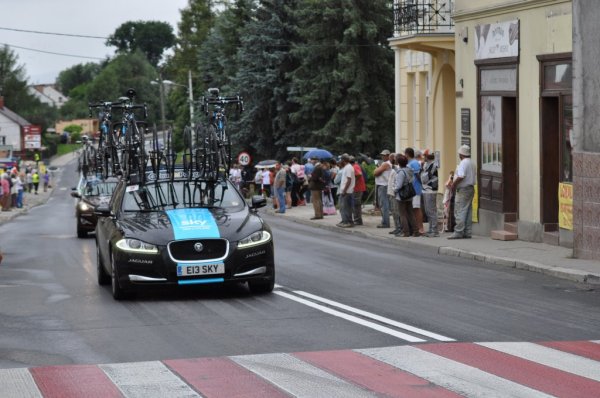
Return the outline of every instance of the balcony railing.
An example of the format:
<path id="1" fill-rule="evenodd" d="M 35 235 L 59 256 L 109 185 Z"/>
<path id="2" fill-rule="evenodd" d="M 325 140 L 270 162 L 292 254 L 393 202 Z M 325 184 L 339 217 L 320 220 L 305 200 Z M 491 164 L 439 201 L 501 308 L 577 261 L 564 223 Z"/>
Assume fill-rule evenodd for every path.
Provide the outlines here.
<path id="1" fill-rule="evenodd" d="M 394 20 L 394 36 L 401 36 L 428 33 L 450 33 L 454 32 L 454 22 L 452 18 L 452 14 L 454 7 L 454 1 L 450 0 L 394 0 L 393 6 Z"/>

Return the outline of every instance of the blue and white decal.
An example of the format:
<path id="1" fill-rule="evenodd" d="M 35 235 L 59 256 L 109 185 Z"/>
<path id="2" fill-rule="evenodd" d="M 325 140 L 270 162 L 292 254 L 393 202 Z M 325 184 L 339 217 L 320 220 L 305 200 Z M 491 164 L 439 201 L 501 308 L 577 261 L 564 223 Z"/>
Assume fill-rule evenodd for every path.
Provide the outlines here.
<path id="1" fill-rule="evenodd" d="M 175 240 L 207 238 L 220 238 L 220 232 L 215 219 L 210 211 L 204 208 L 196 209 L 179 209 L 167 210 L 166 213 L 170 220 L 173 228 Z"/>

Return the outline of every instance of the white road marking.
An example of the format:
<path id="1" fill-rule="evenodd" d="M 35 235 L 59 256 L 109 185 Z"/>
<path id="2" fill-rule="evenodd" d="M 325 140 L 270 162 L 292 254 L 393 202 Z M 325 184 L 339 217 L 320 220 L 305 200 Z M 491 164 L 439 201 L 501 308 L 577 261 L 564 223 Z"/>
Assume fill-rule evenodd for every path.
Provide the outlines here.
<path id="1" fill-rule="evenodd" d="M 229 357 L 234 361 L 295 397 L 321 397 L 325 398 L 368 397 L 375 397 L 376 395 L 360 388 L 333 375 L 288 354 L 261 354 L 247 356 Z"/>
<path id="2" fill-rule="evenodd" d="M 524 342 L 519 343 L 515 342 L 500 342 L 496 343 L 477 343 L 483 346 L 508 354 L 539 363 L 547 366 L 594 380 L 600 381 L 600 362 L 555 349 L 532 343 Z"/>
<path id="3" fill-rule="evenodd" d="M 399 347 L 393 347 L 370 349 L 360 349 L 354 351 L 359 352 L 425 379 L 435 384 L 467 397 L 492 397 L 496 398 L 507 397 L 551 397 L 551 396 L 475 368 L 411 346 L 403 346 Z"/>
<path id="4" fill-rule="evenodd" d="M 393 336 L 409 342 L 424 342 L 425 340 L 406 334 L 361 318 L 338 311 L 291 294 L 280 291 L 274 291 L 273 293 L 308 306 L 331 315 L 350 321 L 355 323 Z"/>
<path id="5" fill-rule="evenodd" d="M 19 398 L 30 397 L 32 398 L 43 397 L 28 369 L 24 368 L 18 368 L 16 369 L 0 369 L 0 396 L 8 398 Z"/>
<path id="6" fill-rule="evenodd" d="M 440 341 L 456 341 L 454 339 L 405 324 L 385 317 L 356 308 L 331 300 L 302 291 L 294 291 L 295 294 L 301 295 L 326 304 L 343 309 L 346 311 L 354 313 L 377 321 L 383 323 L 431 338 Z"/>
<path id="7" fill-rule="evenodd" d="M 201 397 L 194 391 L 187 384 L 174 374 L 160 361 L 150 361 L 146 362 L 111 364 L 98 365 L 120 390 L 125 397 L 153 398 L 166 397 Z"/>

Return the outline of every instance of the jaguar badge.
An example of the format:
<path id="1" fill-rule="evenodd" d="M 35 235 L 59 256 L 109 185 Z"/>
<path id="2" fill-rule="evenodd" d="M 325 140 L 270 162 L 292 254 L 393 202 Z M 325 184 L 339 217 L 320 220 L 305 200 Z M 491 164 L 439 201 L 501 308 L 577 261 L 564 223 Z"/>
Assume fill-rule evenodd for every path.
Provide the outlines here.
<path id="1" fill-rule="evenodd" d="M 194 244 L 194 250 L 197 252 L 201 252 L 203 249 L 203 244 L 199 242 L 198 242 Z"/>

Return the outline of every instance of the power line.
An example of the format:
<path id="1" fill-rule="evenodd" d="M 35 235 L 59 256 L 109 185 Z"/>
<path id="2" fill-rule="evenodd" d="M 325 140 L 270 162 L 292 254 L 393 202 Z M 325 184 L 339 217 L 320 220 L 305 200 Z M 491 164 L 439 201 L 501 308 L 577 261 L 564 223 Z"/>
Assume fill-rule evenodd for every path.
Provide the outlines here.
<path id="1" fill-rule="evenodd" d="M 42 50 L 18 46 L 4 43 L 0 43 L 0 45 L 4 46 L 36 52 L 49 54 L 63 56 L 78 58 L 82 58 L 99 60 L 103 60 L 106 58 L 78 55 L 61 53 L 53 52 Z"/>
<path id="2" fill-rule="evenodd" d="M 18 29 L 14 28 L 0 27 L 0 30 L 4 30 L 20 32 L 51 35 L 64 36 L 84 38 L 99 39 L 107 40 L 108 38 L 107 37 L 93 36 L 89 35 L 71 34 L 64 33 L 48 32 L 30 30 Z"/>

